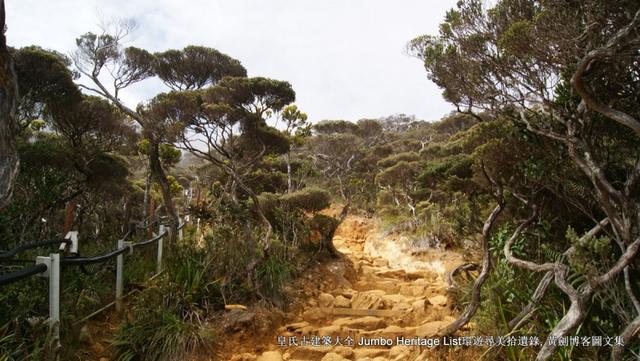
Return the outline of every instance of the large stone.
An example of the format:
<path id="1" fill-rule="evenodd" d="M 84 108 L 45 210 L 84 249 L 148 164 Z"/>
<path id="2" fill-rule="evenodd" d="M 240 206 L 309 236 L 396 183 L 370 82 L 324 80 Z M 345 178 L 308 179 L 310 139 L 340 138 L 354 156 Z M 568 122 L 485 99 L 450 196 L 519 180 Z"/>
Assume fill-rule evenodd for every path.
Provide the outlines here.
<path id="1" fill-rule="evenodd" d="M 226 317 L 227 321 L 226 331 L 237 331 L 244 328 L 248 328 L 252 326 L 254 322 L 256 315 L 255 313 L 242 310 L 238 309 L 234 309 L 227 313 Z"/>
<path id="2" fill-rule="evenodd" d="M 439 331 L 448 325 L 448 323 L 443 321 L 434 321 L 432 322 L 428 322 L 417 327 L 415 335 L 419 337 L 430 338 L 428 337 L 433 337 L 437 335 Z"/>
<path id="3" fill-rule="evenodd" d="M 424 314 L 427 310 L 427 309 L 430 304 L 430 302 L 424 299 L 421 299 L 417 300 L 412 303 L 412 307 L 413 311 L 419 314 Z"/>
<path id="4" fill-rule="evenodd" d="M 387 267 L 389 263 L 386 259 L 378 258 L 377 258 L 373 260 L 373 266 L 380 267 Z"/>
<path id="5" fill-rule="evenodd" d="M 390 348 L 388 356 L 391 358 L 396 358 L 402 355 L 406 355 L 406 354 L 410 353 L 411 349 L 410 346 L 407 346 L 397 345 Z"/>
<path id="6" fill-rule="evenodd" d="M 298 331 L 307 327 L 310 325 L 308 322 L 304 321 L 300 322 L 298 322 L 285 325 L 284 328 L 289 331 L 294 332 Z"/>
<path id="7" fill-rule="evenodd" d="M 389 351 L 387 349 L 381 348 L 355 348 L 354 351 L 354 359 L 357 360 L 361 360 L 367 358 L 371 358 L 382 357 L 387 356 Z"/>
<path id="8" fill-rule="evenodd" d="M 353 347 L 345 346 L 337 346 L 332 349 L 332 352 L 336 353 L 341 356 L 345 358 L 350 359 L 353 355 Z"/>
<path id="9" fill-rule="evenodd" d="M 318 330 L 317 335 L 321 337 L 324 336 L 340 336 L 341 334 L 342 329 L 340 326 L 330 325 L 331 326 L 326 326 L 319 329 Z"/>
<path id="10" fill-rule="evenodd" d="M 316 321 L 317 321 L 324 318 L 325 316 L 324 312 L 317 308 L 312 308 L 314 309 L 310 309 L 303 312 L 302 316 L 305 320 Z"/>
<path id="11" fill-rule="evenodd" d="M 258 357 L 256 361 L 283 361 L 283 358 L 279 351 L 267 351 L 262 354 L 262 355 Z"/>
<path id="12" fill-rule="evenodd" d="M 384 309 L 392 309 L 394 305 L 403 302 L 405 302 L 406 298 L 405 296 L 397 294 L 390 294 L 388 295 L 383 295 L 382 297 Z"/>
<path id="13" fill-rule="evenodd" d="M 394 325 L 391 325 L 381 330 L 377 330 L 373 335 L 373 337 L 377 338 L 378 337 L 387 339 L 391 339 L 395 341 L 396 338 L 400 336 L 405 336 L 405 328 Z"/>
<path id="14" fill-rule="evenodd" d="M 337 295 L 339 296 L 336 296 L 333 303 L 334 307 L 341 308 L 350 308 L 351 306 L 351 300 L 341 295 Z"/>
<path id="15" fill-rule="evenodd" d="M 332 304 L 334 300 L 334 298 L 331 294 L 325 293 L 321 293 L 318 298 L 318 303 L 320 307 L 330 307 Z"/>
<path id="16" fill-rule="evenodd" d="M 233 355 L 235 356 L 231 357 L 230 361 L 256 361 L 257 357 L 256 356 L 249 353 L 245 353 L 238 355 Z"/>
<path id="17" fill-rule="evenodd" d="M 437 306 L 444 307 L 448 304 L 448 300 L 446 296 L 441 295 L 437 295 L 429 298 L 429 302 L 433 305 Z"/>
<path id="18" fill-rule="evenodd" d="M 308 346 L 298 346 L 300 347 L 295 347 L 288 349 L 291 354 L 291 359 L 302 360 L 320 360 L 326 353 L 329 349 L 328 347 Z"/>
<path id="19" fill-rule="evenodd" d="M 343 357 L 342 356 L 338 354 L 333 352 L 329 352 L 320 360 L 323 361 L 348 361 L 348 359 Z"/>
<path id="20" fill-rule="evenodd" d="M 351 307 L 355 309 L 379 309 L 383 307 L 382 296 L 386 293 L 381 290 L 369 290 L 371 291 L 360 292 L 352 299 L 351 303 Z"/>
<path id="21" fill-rule="evenodd" d="M 333 325 L 347 327 L 353 329 L 357 329 L 369 331 L 384 328 L 386 327 L 386 322 L 382 319 L 377 317 L 369 316 L 357 318 L 344 318 L 338 319 L 333 322 Z"/>
<path id="22" fill-rule="evenodd" d="M 375 273 L 377 276 L 389 278 L 399 279 L 403 279 L 407 276 L 405 270 L 401 269 L 387 269 L 389 270 L 385 270 L 379 271 Z"/>

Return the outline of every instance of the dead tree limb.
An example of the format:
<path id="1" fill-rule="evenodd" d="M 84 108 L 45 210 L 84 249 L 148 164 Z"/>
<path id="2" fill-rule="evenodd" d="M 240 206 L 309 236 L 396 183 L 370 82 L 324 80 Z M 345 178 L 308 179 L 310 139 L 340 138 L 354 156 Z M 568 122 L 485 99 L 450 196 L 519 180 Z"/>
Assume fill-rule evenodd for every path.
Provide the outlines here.
<path id="1" fill-rule="evenodd" d="M 630 323 L 629 323 L 620 336 L 622 337 L 622 345 L 615 345 L 612 350 L 611 359 L 614 361 L 618 361 L 622 359 L 622 356 L 626 347 L 635 336 L 636 338 L 640 329 L 640 315 L 639 315 Z"/>
<path id="2" fill-rule="evenodd" d="M 451 335 L 456 332 L 462 327 L 467 324 L 477 311 L 481 302 L 481 290 L 491 270 L 491 258 L 489 246 L 489 240 L 491 235 L 491 231 L 497 218 L 504 208 L 504 199 L 502 187 L 488 174 L 483 164 L 482 169 L 486 178 L 491 182 L 496 189 L 496 196 L 497 204 L 484 222 L 482 233 L 482 242 L 483 258 L 481 272 L 474 282 L 472 287 L 471 296 L 471 300 L 461 315 L 454 321 L 438 333 L 441 336 Z"/>
<path id="3" fill-rule="evenodd" d="M 480 265 L 476 263 L 463 263 L 451 271 L 447 273 L 447 283 L 450 288 L 458 288 L 459 286 L 455 280 L 455 277 L 459 274 L 463 272 L 468 272 L 479 269 Z"/>

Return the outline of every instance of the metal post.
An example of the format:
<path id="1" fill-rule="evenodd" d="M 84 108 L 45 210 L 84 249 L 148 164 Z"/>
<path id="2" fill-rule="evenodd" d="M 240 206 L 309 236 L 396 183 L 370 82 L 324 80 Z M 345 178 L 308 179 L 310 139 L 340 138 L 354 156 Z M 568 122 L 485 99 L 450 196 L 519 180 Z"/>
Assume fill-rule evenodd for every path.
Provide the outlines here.
<path id="1" fill-rule="evenodd" d="M 162 265 L 163 245 L 163 238 L 165 237 L 160 237 L 157 242 L 157 266 L 156 273 L 160 273 L 162 270 Z M 165 226 L 161 224 L 159 230 L 159 235 L 162 235 L 165 231 Z"/>
<path id="2" fill-rule="evenodd" d="M 116 285 L 115 289 L 116 309 L 119 313 L 122 309 L 123 282 L 123 272 L 124 260 L 124 256 L 122 253 L 117 256 L 116 265 Z M 120 249 L 124 247 L 124 239 L 118 240 L 117 248 Z"/>
<path id="3" fill-rule="evenodd" d="M 50 255 L 49 282 L 49 322 L 51 333 L 51 342 L 53 353 L 56 357 L 54 358 L 58 359 L 60 344 L 60 255 L 56 253 Z"/>

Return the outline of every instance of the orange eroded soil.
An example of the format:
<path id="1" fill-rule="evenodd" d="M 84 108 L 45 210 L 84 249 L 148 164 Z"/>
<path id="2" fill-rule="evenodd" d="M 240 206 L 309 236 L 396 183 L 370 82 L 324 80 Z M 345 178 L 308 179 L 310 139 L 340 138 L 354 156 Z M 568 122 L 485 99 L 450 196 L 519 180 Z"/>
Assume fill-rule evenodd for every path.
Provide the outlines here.
<path id="1" fill-rule="evenodd" d="M 334 238 L 334 244 L 344 254 L 344 258 L 313 266 L 289 291 L 296 300 L 280 318 L 281 327 L 258 327 L 252 331 L 240 331 L 226 340 L 222 346 L 223 358 L 229 360 L 274 361 L 317 360 L 328 361 L 351 360 L 475 360 L 483 350 L 448 346 L 426 347 L 397 345 L 397 338 L 433 338 L 439 329 L 454 320 L 455 312 L 451 310 L 445 279 L 446 272 L 463 262 L 460 253 L 438 250 L 429 250 L 413 256 L 409 240 L 401 235 L 383 234 L 376 219 L 351 214 L 340 226 Z M 392 345 L 357 345 L 362 340 L 375 341 L 391 339 Z M 295 340 L 298 346 L 288 345 Z"/>

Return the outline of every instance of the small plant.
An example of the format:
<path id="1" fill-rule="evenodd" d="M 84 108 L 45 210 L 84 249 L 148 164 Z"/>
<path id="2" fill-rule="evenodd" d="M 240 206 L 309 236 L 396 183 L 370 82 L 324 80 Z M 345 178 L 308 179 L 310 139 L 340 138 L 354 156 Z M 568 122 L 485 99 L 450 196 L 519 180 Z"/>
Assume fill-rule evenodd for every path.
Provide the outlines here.
<path id="1" fill-rule="evenodd" d="M 281 260 L 274 256 L 271 256 L 258 270 L 257 275 L 260 285 L 267 296 L 271 297 L 275 297 L 279 295 L 285 282 L 291 278 L 293 274 L 293 268 L 287 261 Z"/>
<path id="2" fill-rule="evenodd" d="M 211 353 L 213 349 L 213 344 L 215 337 L 213 330 L 200 323 L 188 320 L 183 320 L 181 316 L 169 310 L 159 308 L 148 310 L 139 310 L 134 320 L 121 325 L 112 344 L 115 351 L 116 361 L 171 361 L 184 360 L 189 355 L 196 351 L 200 353 Z"/>

